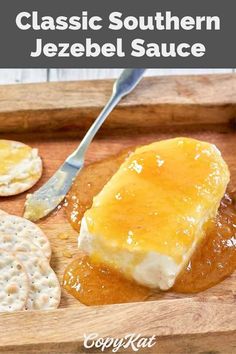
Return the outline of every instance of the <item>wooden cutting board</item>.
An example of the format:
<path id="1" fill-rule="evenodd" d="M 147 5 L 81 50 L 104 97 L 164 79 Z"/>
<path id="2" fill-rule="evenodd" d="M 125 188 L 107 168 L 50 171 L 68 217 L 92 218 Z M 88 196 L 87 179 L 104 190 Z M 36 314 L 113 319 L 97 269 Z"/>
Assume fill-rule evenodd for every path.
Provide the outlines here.
<path id="1" fill-rule="evenodd" d="M 236 274 L 212 288 L 196 295 L 182 295 L 169 292 L 155 295 L 149 302 L 92 307 L 84 306 L 63 291 L 60 309 L 53 311 L 22 312 L 0 315 L 0 352 L 29 353 L 87 353 L 100 352 L 93 349 L 86 351 L 83 345 L 83 335 L 96 332 L 102 337 L 122 338 L 128 333 L 139 333 L 146 337 L 156 335 L 157 343 L 153 348 L 139 350 L 143 353 L 236 353 L 236 311 L 235 306 L 236 284 Z M 220 149 L 230 168 L 232 185 L 236 185 L 236 74 L 221 75 L 148 78 L 144 79 L 133 93 L 123 100 L 106 122 L 89 149 L 86 160 L 88 163 L 118 152 L 126 147 L 148 143 L 157 140 L 179 136 L 189 136 L 215 143 Z M 113 82 L 108 80 L 5 86 L 0 86 L 0 126 L 1 138 L 18 140 L 38 148 L 44 162 L 44 171 L 42 179 L 34 189 L 36 189 L 46 181 L 79 143 L 86 130 L 105 104 L 110 94 Z M 39 223 L 51 241 L 53 251 L 52 265 L 61 280 L 65 266 L 72 260 L 67 257 L 77 255 L 77 235 L 67 222 L 63 208 Z M 0 198 L 0 208 L 12 214 L 22 215 L 25 194 L 10 198 Z M 67 233 L 68 239 L 63 241 L 60 237 L 60 233 Z M 132 348 L 128 348 L 124 353 L 133 353 Z M 111 352 L 112 347 L 105 352 Z"/>

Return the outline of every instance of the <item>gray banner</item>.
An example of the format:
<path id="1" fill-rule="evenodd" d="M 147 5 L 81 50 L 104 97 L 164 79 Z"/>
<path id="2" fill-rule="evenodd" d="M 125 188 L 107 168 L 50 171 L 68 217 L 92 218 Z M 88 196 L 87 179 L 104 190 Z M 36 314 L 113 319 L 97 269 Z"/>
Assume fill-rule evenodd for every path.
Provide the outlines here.
<path id="1" fill-rule="evenodd" d="M 235 35 L 236 23 L 235 18 L 236 3 L 232 0 L 225 1 L 211 0 L 198 1 L 194 0 L 149 0 L 145 1 L 119 0 L 82 0 L 78 1 L 72 0 L 38 0 L 2 1 L 0 8 L 0 39 L 1 47 L 0 68 L 27 68 L 58 67 L 107 68 L 138 67 L 161 68 L 231 68 L 236 66 L 236 54 Z M 113 12 L 113 20 L 108 18 Z M 149 27 L 148 31 L 139 27 Z M 97 15 L 101 20 L 92 17 Z M 112 30 L 111 25 L 116 29 Z"/>

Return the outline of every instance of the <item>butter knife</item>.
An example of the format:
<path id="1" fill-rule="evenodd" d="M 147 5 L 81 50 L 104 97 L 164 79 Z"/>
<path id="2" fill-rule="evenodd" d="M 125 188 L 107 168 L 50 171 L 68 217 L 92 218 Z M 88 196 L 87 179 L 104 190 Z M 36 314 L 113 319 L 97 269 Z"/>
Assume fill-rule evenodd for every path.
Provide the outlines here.
<path id="1" fill-rule="evenodd" d="M 123 97 L 130 93 L 134 89 L 141 79 L 146 69 L 125 69 L 121 74 L 114 84 L 112 94 L 106 105 L 98 117 L 94 122 L 82 140 L 78 147 L 65 161 L 50 179 L 40 188 L 32 194 L 29 194 L 26 199 L 25 206 L 24 217 L 32 221 L 36 221 L 46 216 L 58 206 L 65 197 L 78 173 L 80 172 L 83 167 L 85 154 L 89 146 L 95 135 L 107 117 Z"/>

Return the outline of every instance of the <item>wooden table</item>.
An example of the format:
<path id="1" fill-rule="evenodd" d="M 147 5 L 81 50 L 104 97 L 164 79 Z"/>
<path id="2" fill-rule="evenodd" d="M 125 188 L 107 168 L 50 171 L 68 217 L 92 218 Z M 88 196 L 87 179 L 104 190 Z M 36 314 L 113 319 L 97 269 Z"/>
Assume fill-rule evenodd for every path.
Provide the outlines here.
<path id="1" fill-rule="evenodd" d="M 0 315 L 0 353 L 86 353 L 83 344 L 83 334 L 96 332 L 103 337 L 123 338 L 127 333 L 139 333 L 145 336 L 157 335 L 157 345 L 149 350 L 143 350 L 138 353 L 169 354 L 196 354 L 211 353 L 232 354 L 236 353 L 236 308 L 235 304 L 236 288 L 236 273 L 214 287 L 198 294 L 177 294 L 170 292 L 155 295 L 151 302 L 92 307 L 84 306 L 63 291 L 60 308 L 54 311 L 20 312 Z M 93 142 L 88 152 L 86 163 L 94 161 L 115 153 L 129 146 L 139 145 L 166 138 L 185 135 L 215 143 L 220 149 L 230 168 L 232 184 L 236 184 L 236 74 L 219 75 L 151 78 L 145 78 L 131 95 L 125 98 L 113 112 Z M 44 162 L 44 176 L 35 189 L 50 177 L 66 157 L 77 145 L 88 127 L 102 108 L 110 95 L 112 84 L 111 80 L 92 81 L 22 85 L 9 85 L 0 87 L 0 126 L 1 136 L 19 140 L 38 147 Z M 56 215 L 52 215 L 39 223 L 50 239 L 53 251 L 52 264 L 61 281 L 64 268 L 71 261 L 64 256 L 63 251 L 67 249 L 75 256 L 77 251 L 77 235 L 66 221 L 63 207 Z M 25 194 L 12 198 L 3 198 L 0 203 L 0 207 L 10 213 L 22 215 Z M 63 231 L 69 234 L 68 240 L 60 240 L 57 235 Z M 134 353 L 131 349 L 125 353 Z"/>

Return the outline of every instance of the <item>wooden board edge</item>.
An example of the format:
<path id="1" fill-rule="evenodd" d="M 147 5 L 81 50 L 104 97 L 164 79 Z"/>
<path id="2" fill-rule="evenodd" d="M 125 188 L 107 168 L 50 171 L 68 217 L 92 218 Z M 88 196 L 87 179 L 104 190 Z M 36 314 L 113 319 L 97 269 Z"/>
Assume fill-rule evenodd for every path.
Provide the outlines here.
<path id="1" fill-rule="evenodd" d="M 158 125 L 197 124 L 228 124 L 236 120 L 236 74 L 176 76 L 149 77 L 144 79 L 132 93 L 124 99 L 112 113 L 105 125 L 110 128 L 133 126 L 140 127 L 154 127 Z M 86 128 L 92 123 L 106 103 L 111 93 L 113 80 L 98 80 L 94 81 L 67 82 L 35 84 L 12 85 L 0 86 L 0 133 L 10 132 L 57 131 L 65 131 Z"/>
<path id="2" fill-rule="evenodd" d="M 215 297 L 202 301 L 197 301 L 192 298 L 127 304 L 114 305 L 97 307 L 88 307 L 61 309 L 53 311 L 20 312 L 13 314 L 1 314 L 0 319 L 0 351 L 13 350 L 17 351 L 35 348 L 43 348 L 53 350 L 57 348 L 66 348 L 71 352 L 77 348 L 77 353 L 83 353 L 83 346 L 84 334 L 98 333 L 99 337 L 122 338 L 129 333 L 140 334 L 145 337 L 157 336 L 157 344 L 162 343 L 163 350 L 169 348 L 173 348 L 176 343 L 183 348 L 198 339 L 203 335 L 205 339 L 204 346 L 208 340 L 220 347 L 220 341 L 228 335 L 229 339 L 228 344 L 231 346 L 236 344 L 236 313 L 235 302 L 232 297 L 227 296 L 223 301 Z M 157 353 L 154 349 L 149 353 Z M 179 351 L 171 351 L 174 353 Z"/>
<path id="3" fill-rule="evenodd" d="M 234 354 L 236 345 L 236 331 L 227 332 L 187 335 L 178 335 L 158 337 L 156 342 L 152 348 L 140 348 L 138 353 L 145 354 L 187 354 L 191 353 L 198 354 Z M 10 345 L 3 348 L 0 347 L 0 353 L 9 354 L 15 353 L 16 354 L 25 354 L 29 353 L 34 354 L 38 353 L 53 354 L 64 354 L 68 353 L 73 354 L 86 354 L 84 353 L 96 354 L 104 352 L 99 349 L 101 348 L 85 348 L 83 342 L 72 341 L 65 343 L 57 343 L 59 342 L 51 343 L 30 344 L 19 346 L 14 346 Z M 133 354 L 135 352 L 132 347 L 123 349 L 122 347 L 117 353 Z M 105 353 L 114 353 L 113 347 L 105 349 Z"/>

